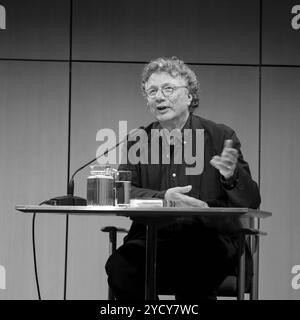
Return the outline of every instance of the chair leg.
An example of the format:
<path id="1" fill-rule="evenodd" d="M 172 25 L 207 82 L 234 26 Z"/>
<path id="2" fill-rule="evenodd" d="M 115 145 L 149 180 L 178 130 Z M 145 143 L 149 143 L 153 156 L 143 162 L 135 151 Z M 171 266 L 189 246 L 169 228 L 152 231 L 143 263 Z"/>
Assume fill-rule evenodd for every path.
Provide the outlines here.
<path id="1" fill-rule="evenodd" d="M 244 239 L 245 239 L 243 234 L 241 234 L 240 237 L 240 245 L 239 243 L 240 256 L 238 269 L 237 286 L 237 300 L 244 300 L 245 290 L 245 251 L 243 247 Z"/>
<path id="2" fill-rule="evenodd" d="M 109 256 L 110 256 L 116 251 L 117 245 L 117 233 L 120 232 L 126 233 L 129 231 L 123 228 L 118 228 L 114 226 L 106 226 L 101 229 L 101 231 L 109 233 Z M 113 292 L 111 288 L 108 285 L 108 299 L 111 300 L 115 300 L 115 297 Z"/>
<path id="3" fill-rule="evenodd" d="M 109 255 L 111 255 L 116 251 L 117 233 L 117 229 L 115 228 L 111 228 L 111 230 L 109 232 Z M 109 285 L 108 286 L 108 300 L 115 300 L 115 297 L 113 292 Z"/>
<path id="4" fill-rule="evenodd" d="M 111 288 L 109 286 L 108 288 L 108 300 L 115 300 L 115 297 Z"/>

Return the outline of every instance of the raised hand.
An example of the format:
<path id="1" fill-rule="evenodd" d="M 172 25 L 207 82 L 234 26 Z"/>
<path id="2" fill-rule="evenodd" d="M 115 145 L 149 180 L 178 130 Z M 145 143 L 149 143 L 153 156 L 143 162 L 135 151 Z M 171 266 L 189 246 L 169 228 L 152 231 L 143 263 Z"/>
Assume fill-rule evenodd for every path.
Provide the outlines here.
<path id="1" fill-rule="evenodd" d="M 210 164 L 219 170 L 220 174 L 224 176 L 225 180 L 231 178 L 234 174 L 236 167 L 238 159 L 238 150 L 232 148 L 232 140 L 225 140 L 224 145 L 223 152 L 222 150 L 221 156 L 215 156 L 210 160 Z"/>

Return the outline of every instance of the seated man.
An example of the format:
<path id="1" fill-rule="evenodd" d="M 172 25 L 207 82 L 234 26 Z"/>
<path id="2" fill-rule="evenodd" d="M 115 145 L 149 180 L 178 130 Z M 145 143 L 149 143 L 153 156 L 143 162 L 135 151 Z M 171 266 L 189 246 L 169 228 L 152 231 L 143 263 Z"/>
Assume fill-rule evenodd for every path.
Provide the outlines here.
<path id="1" fill-rule="evenodd" d="M 216 123 L 193 114 L 194 109 L 198 107 L 199 95 L 199 86 L 195 73 L 179 59 L 174 57 L 170 59 L 158 58 L 145 66 L 142 77 L 142 88 L 149 110 L 157 120 L 146 127 L 147 151 L 148 163 L 132 163 L 129 158 L 128 163 L 120 165 L 120 170 L 132 170 L 132 198 L 150 197 L 176 201 L 177 206 L 222 207 L 244 207 L 257 208 L 260 203 L 260 196 L 257 184 L 252 180 L 248 164 L 243 158 L 240 148 L 240 143 L 234 131 L 225 125 Z M 238 236 L 234 233 L 225 233 L 227 227 L 211 223 L 206 219 L 196 217 L 190 218 L 183 217 L 159 227 L 157 246 L 157 294 L 175 294 L 177 298 L 216 299 L 216 291 L 225 278 L 235 270 L 238 262 Z M 108 260 L 106 264 L 109 285 L 118 299 L 144 299 L 145 267 L 145 226 L 134 221 L 128 235 L 124 238 L 124 243 Z M 191 160 L 195 160 L 196 165 L 192 166 Z M 160 148 L 154 147 L 155 143 Z"/>

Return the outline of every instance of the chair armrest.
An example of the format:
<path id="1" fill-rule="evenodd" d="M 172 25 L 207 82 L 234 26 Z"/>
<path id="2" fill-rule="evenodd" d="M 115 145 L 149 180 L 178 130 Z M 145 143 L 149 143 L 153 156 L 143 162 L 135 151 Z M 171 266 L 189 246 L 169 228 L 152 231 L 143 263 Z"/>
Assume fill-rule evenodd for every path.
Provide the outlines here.
<path id="1" fill-rule="evenodd" d="M 121 228 L 113 226 L 108 226 L 101 228 L 102 233 L 103 232 L 107 232 L 109 235 L 109 247 L 110 245 L 109 253 L 110 255 L 114 253 L 116 251 L 117 245 L 117 236 L 118 232 L 127 233 L 128 233 L 128 230 L 124 228 Z"/>
<path id="2" fill-rule="evenodd" d="M 259 229 L 249 228 L 244 228 L 240 230 L 240 233 L 246 235 L 251 235 L 266 236 L 267 234 L 266 232 L 258 230 Z"/>
<path id="3" fill-rule="evenodd" d="M 128 230 L 124 228 L 121 228 L 113 226 L 108 226 L 101 228 L 101 231 L 106 232 L 117 232 L 128 233 Z"/>

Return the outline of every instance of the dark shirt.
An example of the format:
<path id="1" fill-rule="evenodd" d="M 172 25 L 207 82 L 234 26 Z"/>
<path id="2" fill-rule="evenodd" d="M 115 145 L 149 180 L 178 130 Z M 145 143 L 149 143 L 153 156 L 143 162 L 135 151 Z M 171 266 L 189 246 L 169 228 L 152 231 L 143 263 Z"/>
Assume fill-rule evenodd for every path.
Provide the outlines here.
<path id="1" fill-rule="evenodd" d="M 161 127 L 158 122 L 151 123 L 146 129 L 148 140 L 148 154 L 149 164 L 144 164 L 140 163 L 136 164 L 127 163 L 119 166 L 119 170 L 128 170 L 132 171 L 132 187 L 131 198 L 139 198 L 144 197 L 159 198 L 163 199 L 167 189 L 180 186 L 192 185 L 192 190 L 186 194 L 206 202 L 211 207 L 242 207 L 257 208 L 260 203 L 260 196 L 257 184 L 252 180 L 248 164 L 243 158 L 240 148 L 240 142 L 235 133 L 231 128 L 222 124 L 217 124 L 209 120 L 191 114 L 182 129 L 182 133 L 187 129 L 192 129 L 193 138 L 192 141 L 192 150 L 195 155 L 196 143 L 195 135 L 196 129 L 204 129 L 204 163 L 203 172 L 195 175 L 187 175 L 185 169 L 194 165 L 185 163 L 183 155 L 183 164 L 178 164 L 174 163 L 174 155 L 176 152 L 176 147 L 170 147 L 170 163 L 166 164 L 162 163 L 161 148 L 159 154 L 159 164 L 150 164 L 151 154 L 151 129 L 160 129 Z M 233 141 L 233 148 L 238 149 L 238 161 L 234 176 L 227 181 L 221 176 L 218 170 L 211 166 L 209 162 L 214 155 L 220 155 L 223 149 L 225 140 L 230 139 Z M 196 224 L 220 231 L 226 232 L 228 229 L 224 223 L 218 225 L 215 221 L 211 222 L 203 218 L 179 218 L 171 226 L 167 226 L 159 232 L 158 236 L 169 236 L 175 232 L 181 232 L 186 225 Z M 125 239 L 125 242 L 131 239 L 141 238 L 145 238 L 145 229 L 143 225 L 133 222 L 128 235 Z M 128 149 L 135 143 L 131 141 L 128 145 Z M 162 147 L 162 139 L 160 139 L 160 147 Z M 185 140 L 182 136 L 182 144 Z M 181 149 L 184 150 L 184 144 Z"/>

